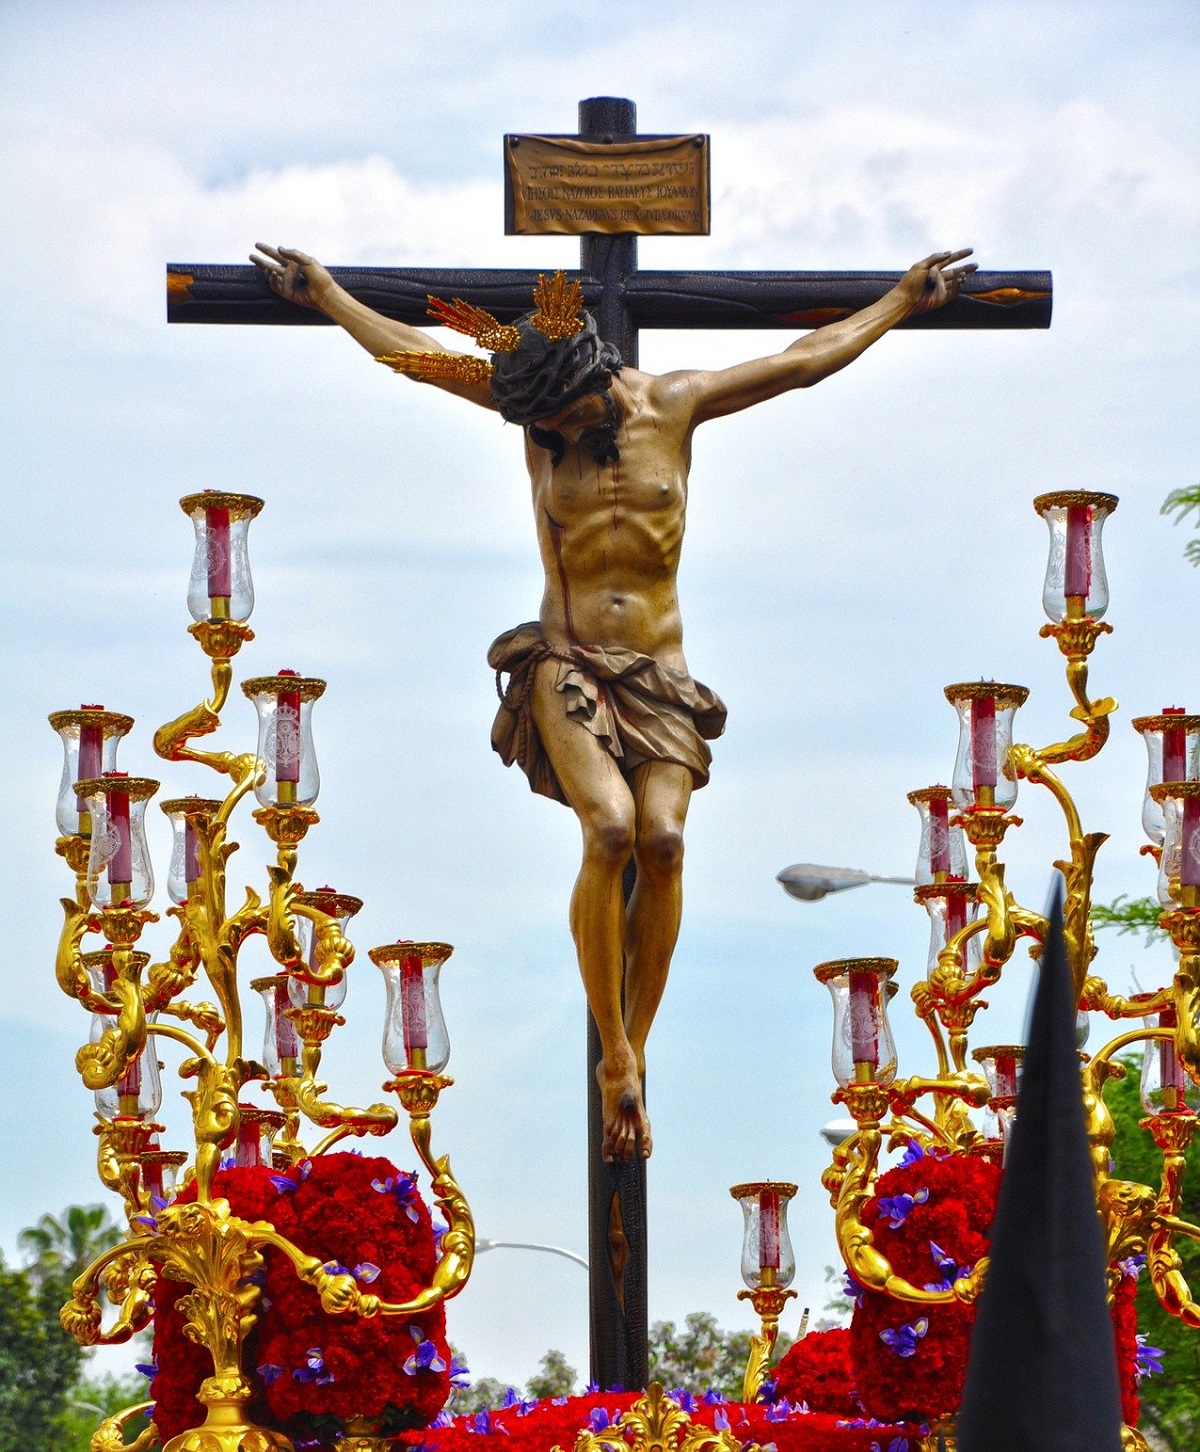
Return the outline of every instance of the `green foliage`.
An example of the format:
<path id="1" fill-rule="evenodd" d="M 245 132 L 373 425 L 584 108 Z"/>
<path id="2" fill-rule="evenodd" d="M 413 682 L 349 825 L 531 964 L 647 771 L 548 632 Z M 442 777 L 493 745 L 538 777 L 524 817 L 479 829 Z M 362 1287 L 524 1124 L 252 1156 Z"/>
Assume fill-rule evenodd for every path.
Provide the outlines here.
<path id="1" fill-rule="evenodd" d="M 1176 514 L 1175 524 L 1182 523 L 1193 510 L 1200 516 L 1200 485 L 1173 491 L 1169 494 L 1161 507 L 1160 512 L 1165 515 Z M 1185 548 L 1185 557 L 1192 565 L 1200 565 L 1200 539 L 1192 539 Z"/>
<path id="2" fill-rule="evenodd" d="M 87 1401 L 106 1406 L 97 1396 L 84 1395 L 80 1388 L 90 1386 L 101 1395 L 119 1396 L 110 1378 L 88 1383 L 83 1380 L 87 1352 L 61 1329 L 59 1308 L 69 1298 L 71 1282 L 101 1251 L 118 1242 L 120 1233 L 102 1206 L 71 1206 L 58 1218 L 45 1214 L 36 1226 L 22 1231 L 18 1240 L 29 1261 L 23 1268 L 8 1268 L 0 1256 L 0 1452 L 84 1452 L 100 1417 L 70 1405 L 74 1401 Z M 123 1386 L 117 1408 L 145 1399 L 143 1381 L 139 1378 Z"/>
<path id="3" fill-rule="evenodd" d="M 69 1391 L 66 1408 L 61 1419 L 61 1433 L 57 1445 L 58 1452 L 89 1452 L 91 1436 L 103 1418 L 148 1400 L 147 1383 L 144 1377 L 135 1373 L 122 1377 L 107 1374 L 94 1378 L 84 1377 Z M 145 1428 L 145 1419 L 139 1416 L 125 1425 L 125 1439 L 129 1442 Z"/>
<path id="4" fill-rule="evenodd" d="M 1110 904 L 1094 903 L 1091 912 L 1093 928 L 1116 928 L 1119 933 L 1144 933 L 1147 946 L 1157 941 L 1165 941 L 1170 936 L 1158 924 L 1163 909 L 1156 899 L 1149 897 L 1131 899 L 1121 893 Z"/>
<path id="5" fill-rule="evenodd" d="M 539 1398 L 569 1396 L 575 1393 L 578 1372 L 567 1363 L 564 1353 L 552 1348 L 542 1358 L 539 1371 L 529 1380 L 526 1390 L 529 1396 Z"/>
<path id="6" fill-rule="evenodd" d="M 85 1353 L 58 1325 L 58 1310 L 63 1298 L 54 1280 L 38 1285 L 28 1269 L 9 1269 L 0 1256 L 0 1452 L 59 1452 L 68 1392 L 78 1383 Z"/>
<path id="7" fill-rule="evenodd" d="M 668 1389 L 682 1387 L 698 1393 L 714 1387 L 732 1399 L 739 1399 L 749 1352 L 750 1333 L 746 1331 L 724 1331 L 718 1326 L 716 1317 L 709 1313 L 697 1312 L 686 1315 L 684 1330 L 680 1333 L 673 1322 L 655 1322 L 650 1329 L 650 1376 Z M 777 1360 L 791 1346 L 791 1339 L 781 1333 L 774 1353 Z"/>
<path id="8" fill-rule="evenodd" d="M 1163 1349 L 1164 1374 L 1149 1377 L 1141 1383 L 1142 1425 L 1167 1452 L 1194 1452 L 1200 1445 L 1200 1333 L 1162 1310 L 1145 1271 L 1139 1281 L 1137 1304 L 1139 1333 L 1145 1335 L 1149 1344 Z M 1104 1095 L 1117 1127 L 1114 1145 L 1115 1174 L 1119 1177 L 1159 1187 L 1162 1159 L 1149 1134 L 1138 1127 L 1143 1113 L 1139 1098 L 1140 1062 L 1124 1060 L 1128 1072 L 1123 1080 L 1110 1080 Z M 1200 1137 L 1187 1152 L 1187 1172 L 1181 1216 L 1194 1224 L 1200 1222 Z M 1182 1262 L 1181 1269 L 1195 1295 L 1200 1295 L 1200 1245 L 1181 1236 L 1174 1243 Z"/>

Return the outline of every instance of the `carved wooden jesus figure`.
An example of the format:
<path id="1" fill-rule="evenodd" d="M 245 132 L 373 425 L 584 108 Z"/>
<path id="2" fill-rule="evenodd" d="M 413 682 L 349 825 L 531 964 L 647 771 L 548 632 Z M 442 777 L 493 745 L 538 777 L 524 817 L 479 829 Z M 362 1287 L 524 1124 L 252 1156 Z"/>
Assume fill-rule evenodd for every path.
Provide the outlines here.
<path id="1" fill-rule="evenodd" d="M 692 434 L 697 425 L 818 381 L 845 366 L 899 322 L 954 298 L 973 265 L 957 266 L 970 250 L 932 255 L 912 267 L 896 287 L 869 308 L 806 335 L 781 353 L 717 371 L 687 370 L 656 376 L 623 365 L 561 277 L 537 289 L 537 311 L 508 328 L 467 305 L 435 303 L 430 314 L 494 350 L 490 361 L 445 350 L 435 339 L 410 325 L 383 317 L 349 296 L 320 264 L 300 251 L 260 246 L 254 260 L 280 296 L 321 310 L 376 358 L 522 425 L 545 588 L 538 621 L 501 635 L 488 654 L 491 666 L 509 677 L 491 739 L 507 764 L 520 762 L 534 790 L 569 804 L 581 821 L 583 858 L 570 907 L 570 923 L 587 998 L 600 1035 L 605 1160 L 650 1155 L 652 1137 L 640 1087 L 647 1037 L 663 992 L 680 924 L 683 828 L 692 792 L 706 783 L 711 755 L 706 742 L 723 731 L 726 710 L 715 693 L 691 679 L 684 656 L 676 580 L 685 521 Z M 627 909 L 622 897 L 622 875 L 632 853 L 637 882 Z"/>

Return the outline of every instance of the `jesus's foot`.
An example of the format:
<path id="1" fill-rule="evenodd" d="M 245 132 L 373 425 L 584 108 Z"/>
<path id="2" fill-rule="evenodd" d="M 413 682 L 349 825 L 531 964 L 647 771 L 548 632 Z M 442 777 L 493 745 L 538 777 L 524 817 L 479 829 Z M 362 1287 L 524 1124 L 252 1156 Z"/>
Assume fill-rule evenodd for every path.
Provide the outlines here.
<path id="1" fill-rule="evenodd" d="M 602 1158 L 606 1163 L 649 1157 L 652 1147 L 650 1128 L 635 1064 L 631 1055 L 625 1065 L 610 1068 L 603 1058 L 595 1071 L 601 1092 L 603 1127 Z"/>

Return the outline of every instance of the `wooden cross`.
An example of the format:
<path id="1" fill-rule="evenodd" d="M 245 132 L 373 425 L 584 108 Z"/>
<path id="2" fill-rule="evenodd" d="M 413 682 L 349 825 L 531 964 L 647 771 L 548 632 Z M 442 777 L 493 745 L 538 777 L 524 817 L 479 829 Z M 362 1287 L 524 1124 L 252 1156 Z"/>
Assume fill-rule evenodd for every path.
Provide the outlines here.
<path id="1" fill-rule="evenodd" d="M 900 272 L 642 271 L 637 266 L 637 234 L 581 235 L 579 280 L 602 337 L 616 345 L 627 364 L 637 367 L 639 329 L 783 329 L 793 333 L 840 319 L 877 301 L 901 279 Z M 606 1164 L 601 1160 L 602 1118 L 595 1069 L 600 1057 L 599 1036 L 588 1014 L 588 1145 L 591 1379 L 601 1387 L 644 1387 L 648 1379 L 648 1324 L 645 1160 Z M 461 297 L 509 323 L 528 311 L 538 272 L 525 269 L 332 268 L 331 274 L 351 295 L 381 314 L 417 326 L 428 326 L 428 296 Z M 299 307 L 273 294 L 260 270 L 250 265 L 167 264 L 167 320 L 174 323 L 320 326 L 330 322 L 319 310 Z M 967 278 L 955 301 L 898 325 L 903 328 L 1047 328 L 1051 318 L 1052 286 L 1048 271 L 1011 273 L 977 272 Z M 636 107 L 627 99 L 600 97 L 580 102 L 578 141 L 614 147 L 637 139 Z M 627 872 L 626 897 L 632 887 L 632 872 Z"/>

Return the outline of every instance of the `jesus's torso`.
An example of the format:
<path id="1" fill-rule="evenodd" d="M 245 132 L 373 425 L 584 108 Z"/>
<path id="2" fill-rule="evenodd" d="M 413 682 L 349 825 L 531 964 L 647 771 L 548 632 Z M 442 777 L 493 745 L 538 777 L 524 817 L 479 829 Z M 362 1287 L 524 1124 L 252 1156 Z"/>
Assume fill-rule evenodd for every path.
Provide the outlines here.
<path id="1" fill-rule="evenodd" d="M 575 644 L 624 647 L 643 653 L 674 669 L 685 671 L 676 579 L 685 524 L 690 441 L 685 415 L 653 377 L 625 368 L 612 384 L 618 415 L 618 462 L 598 464 L 584 446 L 568 444 L 560 464 L 552 468 L 552 455 L 526 437 L 526 452 L 546 585 L 539 619 L 550 644 L 565 647 Z"/>

